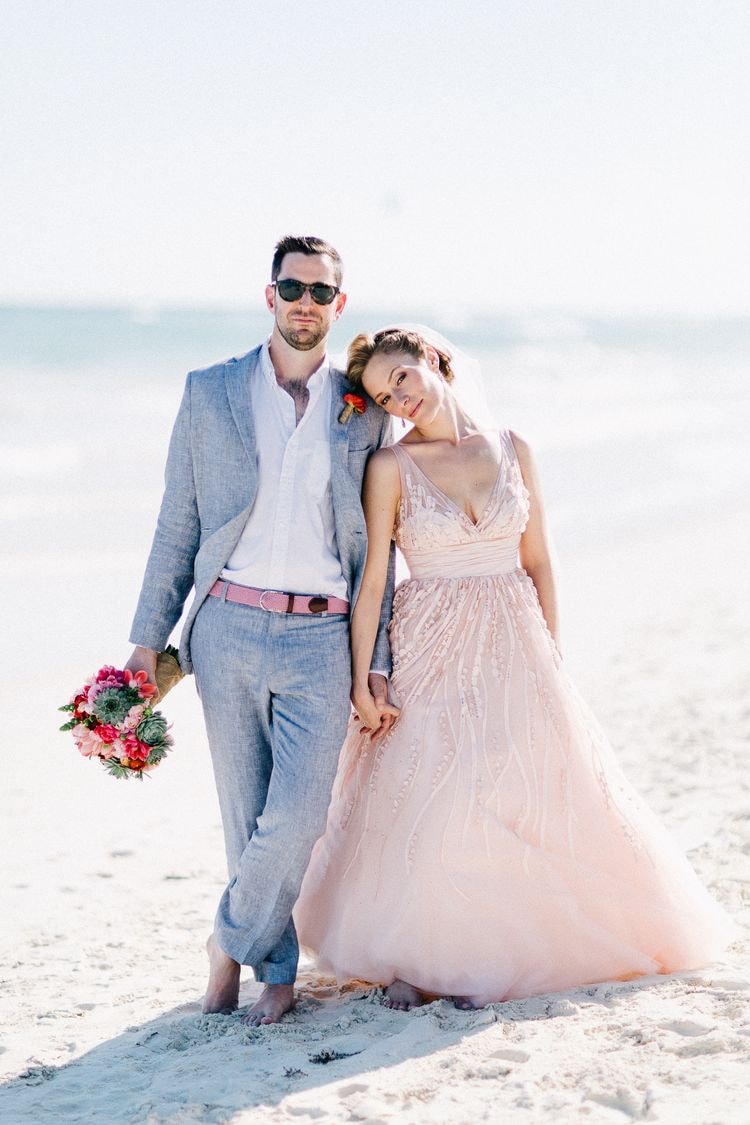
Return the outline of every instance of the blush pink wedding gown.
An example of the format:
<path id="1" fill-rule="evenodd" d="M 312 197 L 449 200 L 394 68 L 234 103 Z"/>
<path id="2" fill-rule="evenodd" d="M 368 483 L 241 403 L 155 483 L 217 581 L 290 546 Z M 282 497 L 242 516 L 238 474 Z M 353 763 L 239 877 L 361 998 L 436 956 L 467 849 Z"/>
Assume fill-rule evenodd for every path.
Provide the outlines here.
<path id="1" fill-rule="evenodd" d="M 518 544 L 528 516 L 528 498 L 509 432 L 501 435 L 502 460 L 493 492 L 476 524 L 424 475 L 403 446 L 391 447 L 400 469 L 402 494 L 395 536 L 412 576 L 396 590 L 391 629 L 394 686 L 403 711 L 390 734 L 371 744 L 353 719 L 342 751 L 324 836 L 317 842 L 294 915 L 301 944 L 340 982 L 353 978 L 387 986 L 397 977 L 431 994 L 469 996 L 478 1004 L 561 990 L 575 985 L 697 967 L 717 957 L 734 934 L 732 923 L 707 893 L 674 842 L 624 778 L 597 723 L 572 686 L 542 615 L 533 583 L 518 565 Z"/>

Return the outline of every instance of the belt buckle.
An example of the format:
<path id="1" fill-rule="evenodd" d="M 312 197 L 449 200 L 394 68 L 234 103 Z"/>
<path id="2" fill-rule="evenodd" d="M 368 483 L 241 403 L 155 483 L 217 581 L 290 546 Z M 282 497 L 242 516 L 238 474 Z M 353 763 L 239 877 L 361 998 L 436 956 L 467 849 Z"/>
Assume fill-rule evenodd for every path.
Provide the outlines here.
<path id="1" fill-rule="evenodd" d="M 278 594 L 281 592 L 273 590 L 263 590 L 260 594 L 259 600 L 258 604 L 260 608 L 267 612 L 278 612 L 269 607 L 264 606 L 264 598 L 268 595 Z"/>
<path id="2" fill-rule="evenodd" d="M 327 613 L 328 609 L 328 597 L 314 596 L 308 599 L 308 608 L 311 614 L 319 615 Z"/>

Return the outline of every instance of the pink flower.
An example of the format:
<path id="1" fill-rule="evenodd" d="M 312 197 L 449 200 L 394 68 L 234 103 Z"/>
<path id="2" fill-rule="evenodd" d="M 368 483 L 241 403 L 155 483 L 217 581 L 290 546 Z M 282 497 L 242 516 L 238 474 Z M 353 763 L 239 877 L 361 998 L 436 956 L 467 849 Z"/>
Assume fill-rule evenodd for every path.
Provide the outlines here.
<path id="1" fill-rule="evenodd" d="M 90 685 L 87 692 L 86 703 L 82 704 L 82 710 L 90 712 L 93 711 L 97 697 L 107 684 L 95 684 Z"/>
<path id="2" fill-rule="evenodd" d="M 113 666 L 105 666 L 100 669 L 95 678 L 95 682 L 103 684 L 105 686 L 117 686 L 124 681 L 124 673 Z"/>
<path id="3" fill-rule="evenodd" d="M 88 757 L 95 756 L 104 756 L 106 752 L 111 757 L 112 746 L 105 746 L 105 745 L 94 730 L 91 730 L 82 724 L 77 724 L 71 731 L 81 754 Z"/>
<path id="4" fill-rule="evenodd" d="M 90 708 L 92 708 L 99 693 L 107 688 L 116 688 L 122 685 L 124 673 L 116 669 L 112 666 L 104 666 L 93 678 L 87 681 L 84 690 L 86 694 Z"/>
<path id="5" fill-rule="evenodd" d="M 146 707 L 142 704 L 132 706 L 122 722 L 122 727 L 124 731 L 130 731 L 135 730 L 140 723 L 142 719 L 145 708 Z"/>

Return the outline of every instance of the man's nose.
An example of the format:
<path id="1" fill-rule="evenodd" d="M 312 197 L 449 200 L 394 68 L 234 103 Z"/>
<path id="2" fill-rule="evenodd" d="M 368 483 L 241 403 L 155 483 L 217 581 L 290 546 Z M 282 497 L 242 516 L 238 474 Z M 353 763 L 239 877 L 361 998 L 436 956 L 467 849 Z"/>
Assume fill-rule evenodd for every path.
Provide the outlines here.
<path id="1" fill-rule="evenodd" d="M 302 295 L 299 300 L 299 303 L 304 306 L 308 306 L 312 304 L 312 297 L 309 289 L 305 289 Z"/>

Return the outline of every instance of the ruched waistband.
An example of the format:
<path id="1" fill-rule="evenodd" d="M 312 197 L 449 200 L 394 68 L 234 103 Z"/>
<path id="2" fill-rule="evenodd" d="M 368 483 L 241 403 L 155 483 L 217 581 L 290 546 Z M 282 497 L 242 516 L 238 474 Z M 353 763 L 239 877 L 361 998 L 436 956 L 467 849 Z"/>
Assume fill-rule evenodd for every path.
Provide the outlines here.
<path id="1" fill-rule="evenodd" d="M 486 540 L 475 543 L 456 544 L 440 549 L 414 550 L 402 550 L 412 579 L 479 577 L 508 574 L 518 568 L 518 543 L 506 542 L 494 544 Z"/>

